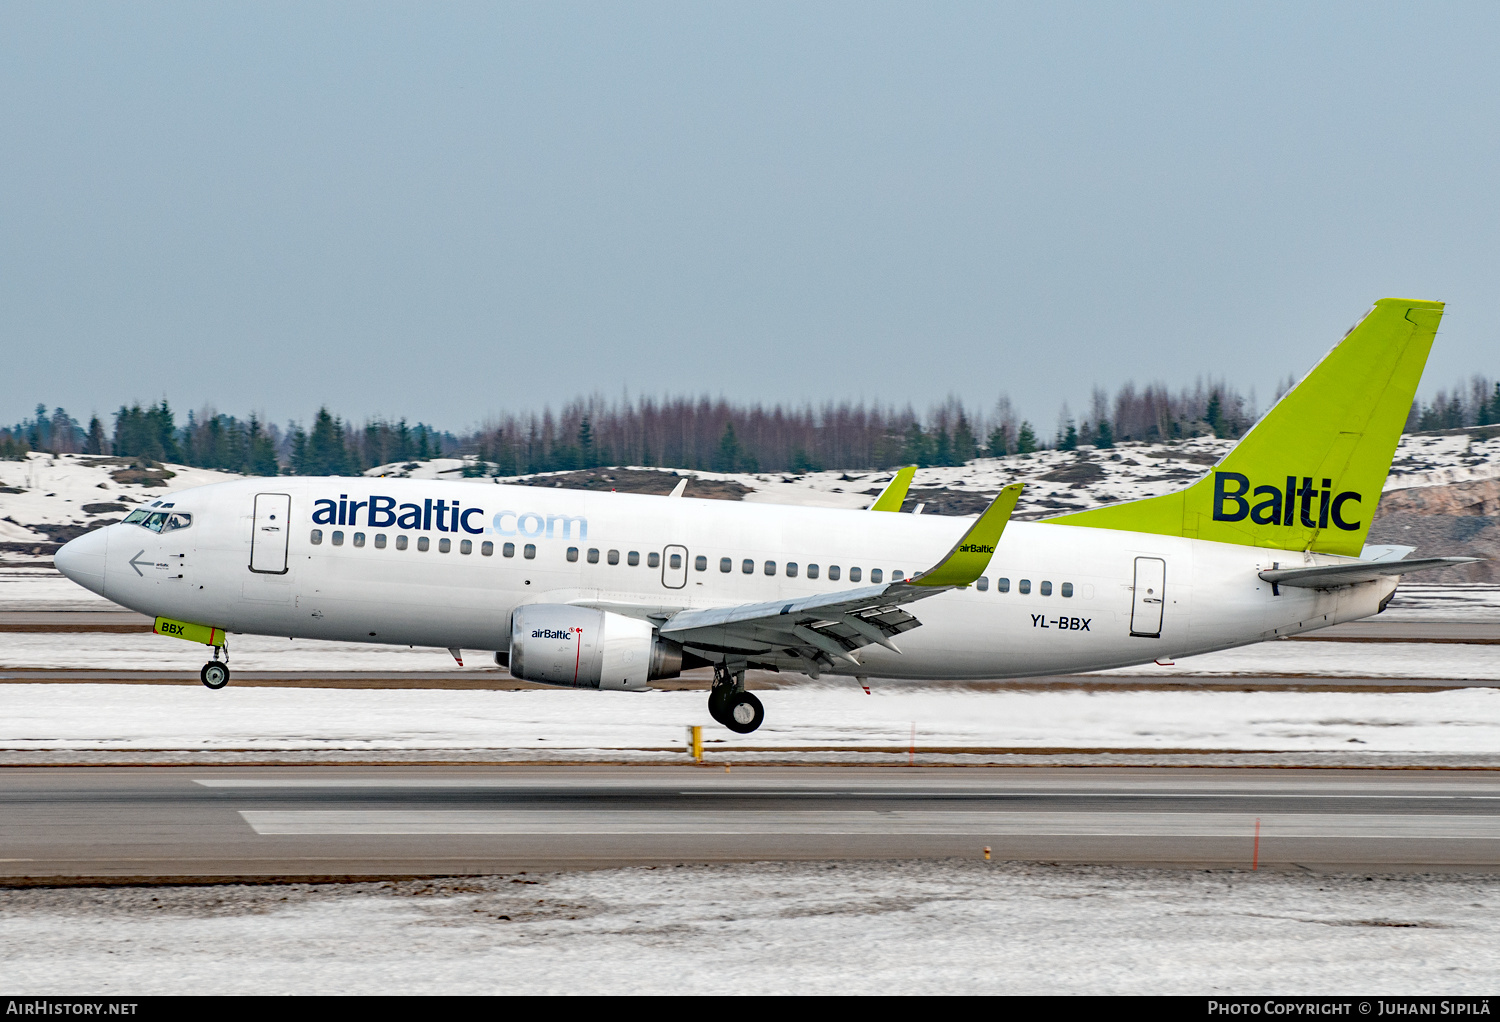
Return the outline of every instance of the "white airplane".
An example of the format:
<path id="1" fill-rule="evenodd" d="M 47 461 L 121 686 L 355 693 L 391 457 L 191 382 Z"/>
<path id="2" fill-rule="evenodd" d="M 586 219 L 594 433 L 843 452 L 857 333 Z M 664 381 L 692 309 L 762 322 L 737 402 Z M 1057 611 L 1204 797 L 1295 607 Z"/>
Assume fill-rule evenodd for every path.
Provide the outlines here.
<path id="1" fill-rule="evenodd" d="M 1177 493 L 1007 527 L 1020 487 L 1007 486 L 978 520 L 896 513 L 912 473 L 903 471 L 867 512 L 670 497 L 457 482 L 362 477 L 245 479 L 177 492 L 62 547 L 54 563 L 69 579 L 117 603 L 156 618 L 156 632 L 213 646 L 200 678 L 212 689 L 228 683 L 226 632 L 421 646 L 488 651 L 517 678 L 569 687 L 640 691 L 689 667 L 713 665 L 710 715 L 734 731 L 748 734 L 765 719 L 762 704 L 743 684 L 748 668 L 893 679 L 994 679 L 1095 671 L 1225 649 L 1373 615 L 1386 607 L 1402 574 L 1473 558 L 1360 559 L 1365 537 L 1441 316 L 1442 303 L 1384 299 L 1200 481 Z"/>

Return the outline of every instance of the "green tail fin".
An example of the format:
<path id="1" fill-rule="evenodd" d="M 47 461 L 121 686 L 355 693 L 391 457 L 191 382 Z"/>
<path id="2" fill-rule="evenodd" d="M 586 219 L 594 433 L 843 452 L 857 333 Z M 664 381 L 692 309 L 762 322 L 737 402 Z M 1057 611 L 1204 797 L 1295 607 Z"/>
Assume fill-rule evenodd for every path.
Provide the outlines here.
<path id="1" fill-rule="evenodd" d="M 1444 308 L 1443 303 L 1383 298 L 1291 391 L 1284 395 L 1205 477 L 1181 492 L 1055 517 L 1050 523 L 1178 536 L 1261 547 L 1357 556 L 1362 548 Z"/>

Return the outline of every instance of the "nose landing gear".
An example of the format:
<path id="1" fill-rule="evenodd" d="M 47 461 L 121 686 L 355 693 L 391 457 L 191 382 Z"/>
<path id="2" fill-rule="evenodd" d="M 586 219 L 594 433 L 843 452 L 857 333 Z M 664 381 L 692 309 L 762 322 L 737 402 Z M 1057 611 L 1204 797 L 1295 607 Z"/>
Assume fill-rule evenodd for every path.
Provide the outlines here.
<path id="1" fill-rule="evenodd" d="M 757 730 L 764 721 L 765 714 L 763 706 L 758 698 L 744 689 L 745 667 L 739 664 L 732 668 L 723 662 L 715 665 L 715 675 L 708 701 L 709 713 L 714 720 L 736 733 L 747 734 Z"/>
<path id="2" fill-rule="evenodd" d="M 200 679 L 205 686 L 212 690 L 219 690 L 226 686 L 230 679 L 230 673 L 227 661 L 227 647 L 214 646 L 214 660 L 205 664 L 200 671 Z M 224 655 L 224 662 L 219 662 L 219 656 L 222 648 Z"/>

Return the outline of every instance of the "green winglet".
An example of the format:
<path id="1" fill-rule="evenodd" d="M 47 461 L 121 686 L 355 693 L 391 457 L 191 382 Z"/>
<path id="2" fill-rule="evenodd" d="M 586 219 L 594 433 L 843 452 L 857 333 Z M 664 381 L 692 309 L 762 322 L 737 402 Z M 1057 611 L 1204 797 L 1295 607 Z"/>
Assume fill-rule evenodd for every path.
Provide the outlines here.
<path id="1" fill-rule="evenodd" d="M 913 465 L 899 468 L 892 480 L 885 487 L 868 510 L 887 512 L 899 512 L 914 476 L 917 466 Z"/>
<path id="2" fill-rule="evenodd" d="M 943 559 L 932 568 L 911 578 L 907 584 L 918 586 L 966 586 L 974 582 L 986 569 L 995 551 L 1004 529 L 1012 514 L 1024 484 L 1014 483 L 1003 488 L 992 503 Z"/>

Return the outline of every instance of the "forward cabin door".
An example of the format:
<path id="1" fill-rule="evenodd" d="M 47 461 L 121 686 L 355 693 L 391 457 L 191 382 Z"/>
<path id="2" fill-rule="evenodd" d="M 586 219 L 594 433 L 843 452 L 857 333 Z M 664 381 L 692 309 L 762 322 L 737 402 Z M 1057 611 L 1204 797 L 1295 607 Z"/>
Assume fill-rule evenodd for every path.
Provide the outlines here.
<path id="1" fill-rule="evenodd" d="M 288 555 L 290 496 L 285 494 L 262 493 L 255 496 L 250 568 L 252 572 L 264 574 L 286 574 Z"/>
<path id="2" fill-rule="evenodd" d="M 1138 556 L 1135 560 L 1133 602 L 1130 635 L 1145 637 L 1161 637 L 1164 603 L 1165 561 L 1160 558 Z"/>
<path id="3" fill-rule="evenodd" d="M 663 552 L 662 579 L 664 587 L 674 589 L 680 589 L 686 585 L 688 568 L 688 550 L 682 545 L 668 545 Z"/>

